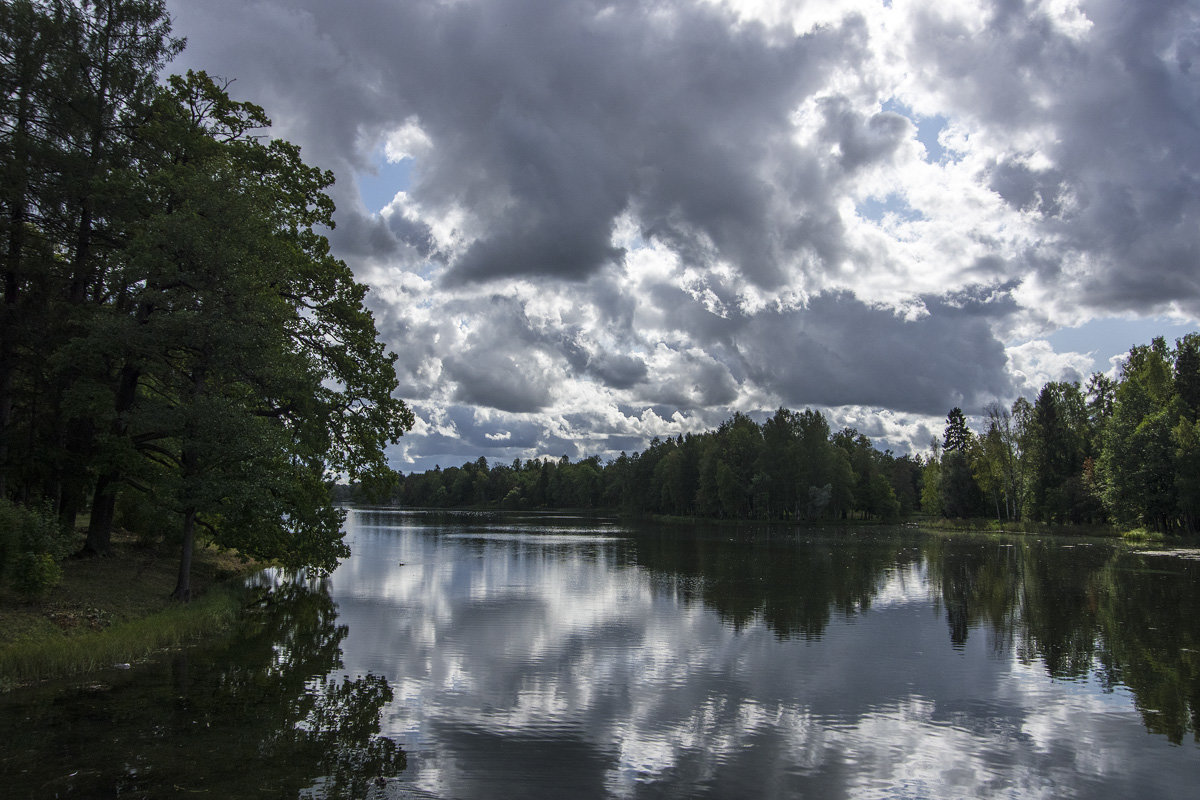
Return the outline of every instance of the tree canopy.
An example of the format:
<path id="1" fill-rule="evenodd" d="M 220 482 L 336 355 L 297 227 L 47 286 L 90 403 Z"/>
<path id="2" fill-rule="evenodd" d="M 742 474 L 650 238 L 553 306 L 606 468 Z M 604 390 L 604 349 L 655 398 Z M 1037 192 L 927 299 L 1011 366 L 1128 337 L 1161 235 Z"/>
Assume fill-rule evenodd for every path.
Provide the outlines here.
<path id="1" fill-rule="evenodd" d="M 998 518 L 1064 524 L 1107 523 L 1129 528 L 1140 527 L 1164 533 L 1195 533 L 1200 522 L 1200 451 L 1196 429 L 1200 403 L 1200 334 L 1192 333 L 1178 339 L 1172 349 L 1162 337 L 1130 349 L 1115 378 L 1097 372 L 1086 382 L 1050 382 L 1042 387 L 1033 402 L 1019 397 L 1008 410 L 996 403 L 985 408 L 985 434 L 967 438 L 967 446 L 951 449 L 950 442 L 961 440 L 959 408 L 948 416 L 945 450 L 928 461 L 923 478 L 927 486 L 939 485 L 942 498 L 963 491 L 952 486 L 963 452 L 975 482 L 970 487 L 982 493 Z M 983 515 L 982 502 L 945 505 L 937 510 L 950 516 Z"/>
<path id="2" fill-rule="evenodd" d="M 87 553 L 104 554 L 120 507 L 136 506 L 177 528 L 183 546 L 178 596 L 187 597 L 191 542 L 198 529 L 220 545 L 293 566 L 329 570 L 347 553 L 329 488 L 336 477 L 387 483 L 392 477 L 383 449 L 413 425 L 410 409 L 396 396 L 395 357 L 380 344 L 362 287 L 319 230 L 333 227 L 330 173 L 305 164 L 296 145 L 264 136 L 270 122 L 263 108 L 229 98 L 226 85 L 199 71 L 158 81 L 160 70 L 181 49 L 161 0 L 15 1 L 0 8 L 0 170 L 0 246 L 3 250 L 0 314 L 0 497 L 53 506 L 66 526 L 90 503 Z"/>

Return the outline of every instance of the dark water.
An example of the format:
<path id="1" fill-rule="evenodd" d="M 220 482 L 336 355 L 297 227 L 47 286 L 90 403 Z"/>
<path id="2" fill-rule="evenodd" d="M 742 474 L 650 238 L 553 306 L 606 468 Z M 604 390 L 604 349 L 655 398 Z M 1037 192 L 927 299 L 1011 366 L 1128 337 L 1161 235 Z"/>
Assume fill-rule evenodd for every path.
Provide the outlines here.
<path id="1" fill-rule="evenodd" d="M 347 524 L 354 555 L 322 585 L 282 586 L 267 598 L 250 630 L 228 642 L 74 686 L 0 697 L 0 797 L 386 797 L 503 798 L 677 797 L 754 798 L 1191 797 L 1200 780 L 1200 552 L 1146 553 L 1110 542 L 950 536 L 900 529 L 765 532 L 694 528 L 623 528 L 610 523 L 560 518 L 431 517 L 401 512 L 354 511 Z"/>

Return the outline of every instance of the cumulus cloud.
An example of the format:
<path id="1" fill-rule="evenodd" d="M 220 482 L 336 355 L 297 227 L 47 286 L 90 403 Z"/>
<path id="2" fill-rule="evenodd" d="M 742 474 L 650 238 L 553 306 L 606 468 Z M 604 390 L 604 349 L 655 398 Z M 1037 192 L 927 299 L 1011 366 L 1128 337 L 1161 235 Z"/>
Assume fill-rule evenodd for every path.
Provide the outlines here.
<path id="1" fill-rule="evenodd" d="M 1200 319 L 1200 81 L 1200 12 L 1184 0 L 1026 0 L 931 5 L 915 0 L 827 0 L 823 2 L 576 0 L 363 0 L 348 9 L 316 0 L 188 3 L 167 3 L 190 46 L 172 69 L 198 67 L 236 80 L 232 90 L 267 107 L 279 135 L 301 144 L 306 159 L 336 172 L 334 249 L 373 290 L 370 301 L 385 339 L 397 353 L 402 392 L 430 420 L 402 448 L 412 465 L 477 444 L 490 456 L 605 453 L 740 410 L 766 411 L 780 404 L 890 413 L 882 443 L 905 448 L 953 407 L 1010 399 L 1044 377 L 1071 378 L 1080 359 L 1043 343 L 1056 327 L 1128 315 Z M 402 161 L 408 177 L 382 212 L 372 213 L 359 195 L 359 179 Z"/>
<path id="2" fill-rule="evenodd" d="M 1093 360 L 1089 354 L 1072 352 L 1059 353 L 1054 351 L 1049 342 L 1042 340 L 1034 340 L 1008 349 L 1007 354 L 1010 364 L 1010 371 L 1022 394 L 1031 399 L 1036 396 L 1041 387 L 1052 381 L 1083 382 L 1093 371 Z"/>
<path id="3" fill-rule="evenodd" d="M 971 138 L 996 155 L 993 166 L 982 174 L 1005 201 L 1028 216 L 1035 247 L 1049 252 L 1050 257 L 1028 262 L 1047 283 L 1046 304 L 1077 303 L 1108 311 L 1161 312 L 1184 308 L 1193 319 L 1200 310 L 1196 272 L 1196 224 L 1200 219 L 1200 150 L 1195 145 L 1200 95 L 1192 61 L 1200 31 L 1200 14 L 1192 4 L 1170 0 L 1139 4 L 1136 10 L 1115 0 L 1083 2 L 981 4 L 979 16 L 947 16 L 934 10 L 913 12 L 907 56 L 927 80 L 912 89 L 924 105 L 935 107 L 974 130 Z"/>

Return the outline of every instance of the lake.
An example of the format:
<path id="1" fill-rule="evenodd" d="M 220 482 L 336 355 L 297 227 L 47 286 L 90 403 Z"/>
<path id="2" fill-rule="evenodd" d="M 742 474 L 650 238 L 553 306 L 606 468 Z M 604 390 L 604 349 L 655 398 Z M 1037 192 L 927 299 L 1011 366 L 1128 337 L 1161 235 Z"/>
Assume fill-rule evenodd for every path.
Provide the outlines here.
<path id="1" fill-rule="evenodd" d="M 1114 541 L 945 534 L 898 527 L 812 529 L 638 525 L 552 515 L 443 514 L 359 509 L 350 511 L 346 530 L 354 555 L 321 583 L 262 576 L 253 624 L 229 640 L 65 685 L 0 696 L 0 782 L 5 797 L 618 798 L 1102 798 L 1194 796 L 1200 773 L 1200 550 L 1139 550 Z"/>

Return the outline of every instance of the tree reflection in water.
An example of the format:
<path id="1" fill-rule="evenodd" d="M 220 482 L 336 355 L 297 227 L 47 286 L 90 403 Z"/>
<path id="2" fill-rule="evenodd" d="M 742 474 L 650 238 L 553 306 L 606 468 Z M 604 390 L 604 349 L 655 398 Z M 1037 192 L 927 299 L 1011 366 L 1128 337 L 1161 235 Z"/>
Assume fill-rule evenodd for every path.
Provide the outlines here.
<path id="1" fill-rule="evenodd" d="M 683 598 L 703 601 L 736 629 L 760 620 L 780 638 L 821 639 L 835 612 L 845 617 L 868 611 L 886 575 L 913 565 L 920 561 L 920 551 L 913 546 L 919 537 L 850 536 L 839 538 L 819 535 L 798 540 L 791 536 L 754 534 L 697 535 L 690 530 L 680 535 L 668 533 L 638 541 L 637 563 L 662 577 L 670 578 Z"/>
<path id="2" fill-rule="evenodd" d="M 1018 642 L 1018 656 L 1026 663 L 1040 662 L 1054 679 L 1078 680 L 1092 675 L 1111 690 L 1122 684 L 1130 690 L 1147 729 L 1179 744 L 1188 732 L 1200 742 L 1200 600 L 1200 563 L 1187 558 L 1134 551 L 1104 543 L 1021 540 L 983 549 L 974 544 L 932 544 L 927 552 L 935 582 L 940 583 L 954 642 L 964 642 L 969 628 L 988 627 L 996 637 Z"/>
<path id="3" fill-rule="evenodd" d="M 272 797 L 348 798 L 365 796 L 372 777 L 394 775 L 405 769 L 405 755 L 397 743 L 380 735 L 380 711 L 394 696 L 385 678 L 375 675 L 337 678 L 347 627 L 337 624 L 337 609 L 322 585 L 282 581 L 263 592 L 246 630 L 215 648 L 180 652 L 168 661 L 113 676 L 113 685 L 40 692 L 37 704 L 22 698 L 20 713 L 0 713 L 0 740 L 7 742 L 0 763 L 0 781 L 7 797 L 147 798 L 193 794 L 222 798 Z"/>
<path id="4" fill-rule="evenodd" d="M 835 613 L 847 617 L 866 612 L 891 578 L 923 566 L 931 591 L 945 614 L 951 646 L 962 650 L 971 634 L 986 633 L 997 656 L 1013 653 L 1025 664 L 1040 663 L 1055 680 L 1080 680 L 1091 676 L 1112 690 L 1120 684 L 1130 689 L 1147 729 L 1178 744 L 1189 734 L 1200 742 L 1200 561 L 1185 557 L 1147 554 L 1114 543 L 1010 537 L 924 535 L 897 530 L 831 532 L 793 535 L 751 534 L 697 529 L 640 539 L 636 560 L 686 599 L 703 601 L 736 630 L 759 621 L 781 638 L 821 639 Z"/>

